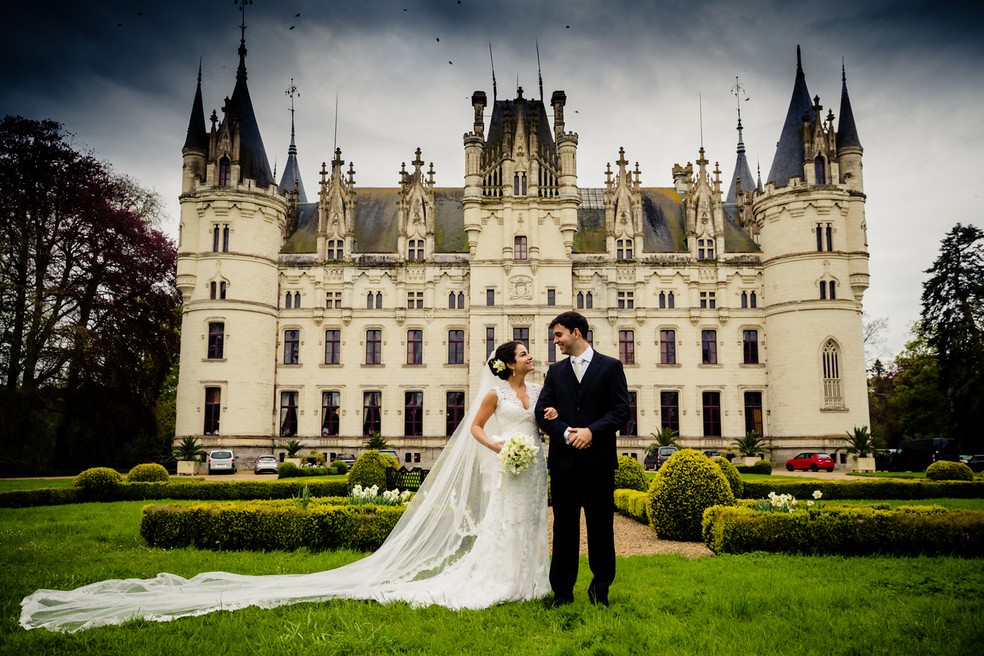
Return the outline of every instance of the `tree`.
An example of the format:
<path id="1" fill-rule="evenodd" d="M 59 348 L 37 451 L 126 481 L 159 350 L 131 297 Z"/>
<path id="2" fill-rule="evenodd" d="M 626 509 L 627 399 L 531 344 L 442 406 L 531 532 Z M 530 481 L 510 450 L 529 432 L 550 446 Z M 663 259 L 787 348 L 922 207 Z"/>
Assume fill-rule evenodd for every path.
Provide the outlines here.
<path id="1" fill-rule="evenodd" d="M 24 454 L 40 448 L 77 468 L 91 463 L 127 465 L 125 460 L 156 455 L 157 438 L 156 400 L 176 358 L 180 299 L 175 286 L 176 249 L 170 239 L 152 225 L 161 219 L 161 204 L 156 195 L 67 143 L 59 123 L 8 116 L 0 120 L 0 335 L 0 389 L 7 409 L 11 398 L 24 414 L 40 412 L 54 416 L 56 442 L 52 446 L 49 433 L 0 429 L 0 459 L 24 460 Z"/>
<path id="2" fill-rule="evenodd" d="M 388 448 L 388 441 L 378 432 L 373 432 L 370 436 L 366 438 L 366 448 L 368 449 L 383 450 Z"/>
<path id="3" fill-rule="evenodd" d="M 852 431 L 847 431 L 844 439 L 847 444 L 847 452 L 856 454 L 859 457 L 869 457 L 877 447 L 879 442 L 869 431 L 868 426 L 859 427 L 855 426 Z"/>
<path id="4" fill-rule="evenodd" d="M 658 433 L 650 433 L 655 440 L 646 449 L 647 455 L 660 447 L 664 447 L 671 446 L 679 448 L 679 444 L 678 431 L 669 427 L 663 427 Z"/>
<path id="5" fill-rule="evenodd" d="M 738 450 L 740 456 L 753 457 L 763 455 L 768 447 L 767 441 L 755 431 L 748 431 L 744 437 L 736 439 L 731 445 Z"/>
<path id="6" fill-rule="evenodd" d="M 951 417 L 951 406 L 940 384 L 940 369 L 936 350 L 927 342 L 921 327 L 916 326 L 914 339 L 907 343 L 904 351 L 895 358 L 891 389 L 887 403 L 888 411 L 894 416 L 898 426 L 900 440 L 945 437 L 953 434 L 953 423 Z M 897 442 L 885 440 L 892 446 L 897 446 Z"/>
<path id="7" fill-rule="evenodd" d="M 941 389 L 948 399 L 955 432 L 952 436 L 959 439 L 964 449 L 975 452 L 984 446 L 984 438 L 980 429 L 984 416 L 984 398 L 980 391 L 984 382 L 984 231 L 975 226 L 958 224 L 943 239 L 939 255 L 931 268 L 926 271 L 929 277 L 924 284 L 922 296 L 922 327 L 926 341 L 937 353 Z"/>
<path id="8" fill-rule="evenodd" d="M 885 355 L 884 333 L 888 327 L 888 318 L 882 317 L 872 319 L 865 312 L 863 315 L 863 340 L 867 363 L 871 363 L 878 362 L 881 357 Z"/>

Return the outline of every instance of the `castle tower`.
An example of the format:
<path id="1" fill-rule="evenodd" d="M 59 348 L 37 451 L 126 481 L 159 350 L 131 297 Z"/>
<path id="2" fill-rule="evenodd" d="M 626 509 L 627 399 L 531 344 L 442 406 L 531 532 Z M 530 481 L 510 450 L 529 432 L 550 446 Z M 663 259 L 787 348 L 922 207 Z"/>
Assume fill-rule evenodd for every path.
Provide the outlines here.
<path id="1" fill-rule="evenodd" d="M 185 146 L 177 275 L 178 287 L 183 297 L 181 344 L 181 374 L 178 387 L 176 436 L 205 436 L 205 445 L 234 444 L 271 434 L 278 348 L 278 255 L 287 225 L 288 202 L 276 186 L 258 128 L 247 86 L 245 28 L 243 21 L 236 84 L 231 98 L 225 99 L 221 123 L 213 110 L 211 133 L 205 135 L 200 78 Z"/>
<path id="2" fill-rule="evenodd" d="M 847 429 L 869 424 L 862 330 L 862 296 L 868 285 L 864 195 L 857 186 L 859 175 L 844 181 L 840 164 L 848 162 L 853 171 L 860 171 L 860 149 L 852 118 L 841 117 L 840 132 L 835 132 L 832 111 L 824 117 L 819 97 L 810 98 L 798 48 L 797 69 L 791 101 L 764 192 L 756 195 L 752 209 L 753 219 L 759 228 L 762 253 L 766 330 L 769 348 L 769 386 L 773 390 L 767 433 L 776 448 L 793 444 L 788 439 L 808 437 L 812 443 L 834 448 Z"/>
<path id="3" fill-rule="evenodd" d="M 543 362 L 552 344 L 547 342 L 547 323 L 564 307 L 573 307 L 571 295 L 571 258 L 579 204 L 576 165 L 577 134 L 564 131 L 565 92 L 556 90 L 552 95 L 553 130 L 543 101 L 525 98 L 521 87 L 513 100 L 494 100 L 487 132 L 484 123 L 485 92 L 476 91 L 471 100 L 476 113 L 473 131 L 465 134 L 465 186 L 462 204 L 470 257 L 470 310 L 471 361 L 480 362 L 487 354 L 487 343 L 498 343 L 525 336 L 535 357 Z"/>

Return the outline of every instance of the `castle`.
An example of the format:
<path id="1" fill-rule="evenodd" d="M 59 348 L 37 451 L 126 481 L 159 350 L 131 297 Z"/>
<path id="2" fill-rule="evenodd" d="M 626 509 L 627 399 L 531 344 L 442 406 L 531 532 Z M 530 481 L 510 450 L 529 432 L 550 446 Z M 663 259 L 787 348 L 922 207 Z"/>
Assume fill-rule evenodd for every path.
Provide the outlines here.
<path id="1" fill-rule="evenodd" d="M 719 168 L 710 169 L 702 146 L 695 164 L 673 167 L 671 187 L 644 187 L 638 165 L 631 169 L 622 149 L 600 188 L 578 186 L 577 133 L 566 130 L 564 91 L 554 91 L 548 103 L 522 95 L 506 100 L 477 91 L 472 95 L 473 123 L 464 137 L 464 186 L 440 187 L 418 151 L 393 188 L 359 188 L 339 149 L 321 171 L 317 194 L 309 199 L 302 182 L 293 131 L 288 159 L 279 184 L 271 171 L 247 88 L 245 41 L 241 41 L 235 89 L 206 130 L 200 73 L 184 148 L 177 283 L 184 300 L 176 436 L 199 436 L 206 447 L 232 447 L 244 458 L 277 451 L 285 440 L 296 439 L 328 457 L 363 450 L 366 436 L 379 432 L 407 465 L 430 467 L 466 409 L 489 352 L 501 341 L 521 339 L 537 359 L 539 377 L 558 356 L 547 330 L 551 318 L 572 307 L 588 317 L 594 348 L 622 359 L 632 399 L 631 417 L 619 439 L 619 452 L 642 459 L 655 431 L 674 427 L 688 447 L 722 449 L 751 430 L 768 438 L 776 463 L 803 449 L 834 450 L 850 428 L 869 424 L 862 330 L 862 297 L 869 283 L 861 147 L 844 81 L 837 119 L 809 94 L 799 54 L 791 100 L 766 184 L 753 181 L 740 135 L 731 185 L 724 189 Z"/>

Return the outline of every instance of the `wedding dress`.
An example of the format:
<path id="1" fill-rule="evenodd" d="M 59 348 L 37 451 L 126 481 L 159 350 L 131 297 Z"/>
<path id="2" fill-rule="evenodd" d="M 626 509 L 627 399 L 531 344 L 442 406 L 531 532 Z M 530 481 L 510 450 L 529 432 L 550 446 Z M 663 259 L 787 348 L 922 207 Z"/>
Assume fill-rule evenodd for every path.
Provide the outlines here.
<path id="1" fill-rule="evenodd" d="M 518 475 L 505 471 L 494 453 L 473 439 L 469 428 L 488 389 L 496 389 L 498 408 L 485 426 L 486 434 L 507 437 L 516 433 L 534 436 L 534 444 L 541 444 L 533 413 L 541 387 L 528 383 L 529 406 L 525 409 L 512 389 L 483 366 L 482 382 L 468 412 L 391 534 L 377 551 L 358 561 L 336 569 L 310 574 L 250 576 L 221 572 L 204 573 L 188 579 L 163 572 L 153 579 L 107 580 L 68 591 L 38 590 L 23 600 L 20 622 L 25 629 L 40 628 L 67 632 L 139 618 L 160 621 L 252 606 L 268 608 L 289 604 L 340 599 L 376 600 L 382 603 L 405 602 L 414 606 L 439 605 L 454 609 L 481 609 L 503 602 L 529 600 L 545 596 L 549 592 L 546 502 L 546 467 L 542 445 L 532 464 Z"/>

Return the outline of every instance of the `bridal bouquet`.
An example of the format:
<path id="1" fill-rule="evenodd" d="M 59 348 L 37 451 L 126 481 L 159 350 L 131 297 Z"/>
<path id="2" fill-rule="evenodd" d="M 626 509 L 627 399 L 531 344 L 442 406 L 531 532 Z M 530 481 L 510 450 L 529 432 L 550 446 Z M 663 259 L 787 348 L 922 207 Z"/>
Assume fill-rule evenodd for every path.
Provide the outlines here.
<path id="1" fill-rule="evenodd" d="M 532 436 L 521 433 L 517 433 L 507 438 L 499 454 L 499 459 L 505 470 L 515 475 L 519 474 L 523 471 L 532 463 L 539 448 L 534 442 Z"/>

